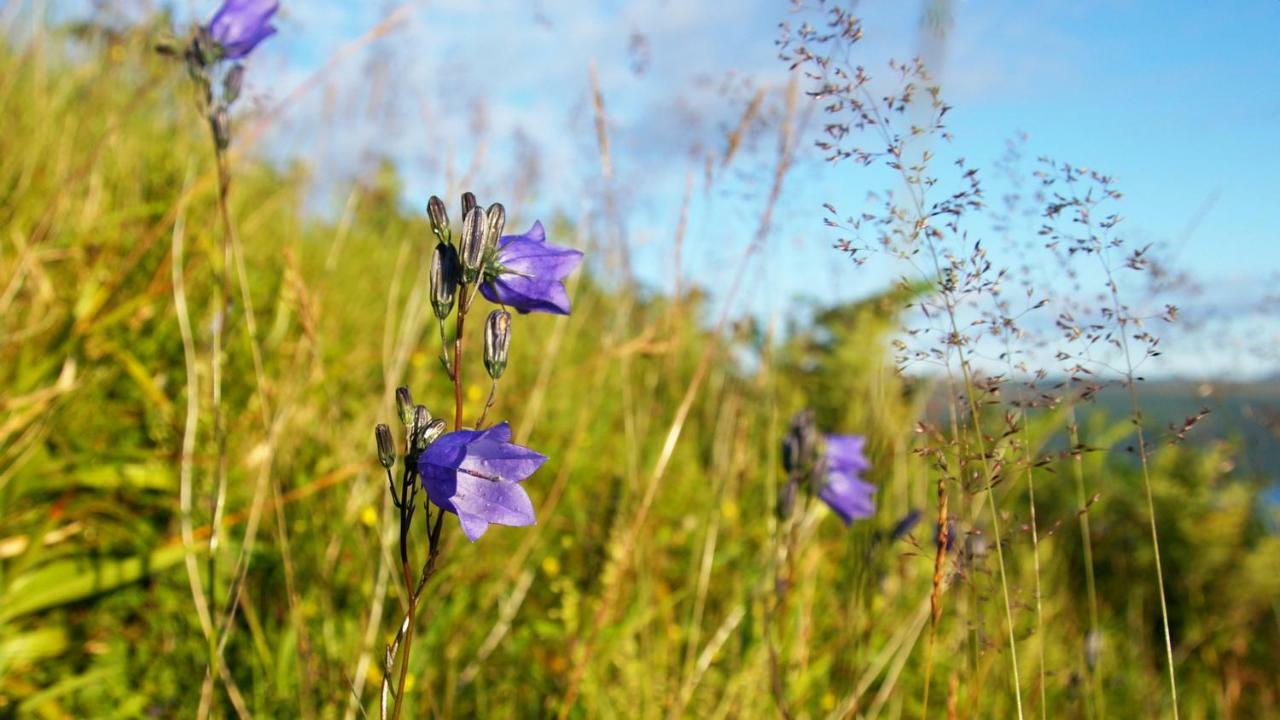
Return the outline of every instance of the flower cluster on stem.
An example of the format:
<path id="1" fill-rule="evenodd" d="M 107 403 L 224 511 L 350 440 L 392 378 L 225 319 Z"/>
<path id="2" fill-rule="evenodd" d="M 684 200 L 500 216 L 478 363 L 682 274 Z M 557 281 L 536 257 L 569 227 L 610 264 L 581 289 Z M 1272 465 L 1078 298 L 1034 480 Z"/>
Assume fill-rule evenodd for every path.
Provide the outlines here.
<path id="1" fill-rule="evenodd" d="M 401 567 L 409 609 L 384 656 L 381 707 L 383 717 L 400 717 L 417 612 L 440 555 L 446 514 L 456 515 L 464 537 L 475 543 L 492 525 L 527 526 L 536 521 L 532 500 L 521 484 L 546 462 L 546 456 L 513 442 L 511 428 L 505 421 L 486 428 L 488 413 L 496 401 L 499 381 L 508 368 L 513 331 L 510 307 L 521 313 L 538 312 L 569 314 L 570 304 L 562 280 L 581 260 L 582 252 L 547 244 L 541 222 L 523 236 L 503 236 L 507 209 L 499 202 L 482 208 L 470 191 L 461 197 L 462 223 L 455 240 L 444 201 L 433 195 L 426 206 L 434 245 L 430 255 L 429 296 L 439 329 L 441 367 L 453 387 L 454 407 L 451 425 L 414 403 L 407 387 L 396 390 L 397 409 L 405 429 L 404 450 L 399 454 L 387 424 L 375 427 L 375 444 L 400 521 L 399 545 Z M 470 428 L 465 425 L 463 397 L 465 323 L 478 293 L 498 305 L 485 317 L 482 364 L 490 380 L 490 391 L 476 422 Z M 420 492 L 427 547 L 425 560 L 417 574 L 413 570 L 410 548 Z M 447 325 L 453 319 L 452 340 Z M 397 482 L 396 463 L 401 467 Z"/>

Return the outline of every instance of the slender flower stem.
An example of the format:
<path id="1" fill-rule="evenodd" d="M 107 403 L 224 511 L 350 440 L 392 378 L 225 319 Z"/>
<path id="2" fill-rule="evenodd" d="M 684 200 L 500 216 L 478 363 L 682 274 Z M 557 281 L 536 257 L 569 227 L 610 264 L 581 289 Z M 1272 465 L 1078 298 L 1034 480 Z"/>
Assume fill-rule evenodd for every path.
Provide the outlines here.
<path id="1" fill-rule="evenodd" d="M 216 265 L 217 281 L 215 285 L 213 305 L 215 309 L 211 343 L 212 424 L 217 455 L 214 486 L 210 489 L 210 530 L 208 566 L 208 609 L 214 619 L 218 617 L 217 594 L 217 561 L 228 483 L 227 438 L 226 418 L 222 408 L 222 380 L 224 332 L 229 321 L 231 300 L 230 267 L 232 260 L 232 234 L 234 230 L 230 219 L 229 196 L 231 180 L 224 154 L 215 136 L 214 142 L 218 176 L 218 193 L 217 200 L 222 229 L 219 241 L 222 257 L 221 263 Z M 219 655 L 216 639 L 220 629 L 215 624 L 213 635 L 210 639 L 209 676 L 215 684 L 219 675 Z"/>
<path id="2" fill-rule="evenodd" d="M 765 596 L 773 598 L 771 604 L 766 600 L 764 617 L 766 646 L 768 653 L 771 689 L 779 715 L 786 720 L 790 720 L 793 716 L 787 696 L 785 677 L 776 636 L 779 622 L 786 612 L 786 602 L 794 573 L 794 557 L 797 546 L 798 518 L 806 516 L 808 509 L 807 497 L 797 502 L 798 506 L 781 529 L 784 536 L 774 555 L 773 589 Z"/>
<path id="3" fill-rule="evenodd" d="M 966 404 L 971 418 L 992 518 L 992 522 L 1010 650 L 1010 667 L 1015 693 L 1017 716 L 1020 720 L 1024 718 L 1014 625 L 1002 541 L 998 510 L 994 497 L 994 480 L 987 452 L 970 364 L 961 344 L 955 346 L 964 385 Z M 936 282 L 945 277 L 936 244 L 929 233 L 924 231 L 932 215 L 926 211 L 925 194 L 929 184 L 922 184 L 923 161 L 913 176 L 906 163 L 897 162 L 892 165 L 903 180 L 914 207 L 914 222 L 908 234 L 908 242 L 913 244 L 923 238 L 934 268 L 932 279 Z M 878 102 L 864 85 L 858 89 L 882 140 L 900 156 L 902 152 L 901 141 L 890 135 L 888 119 L 880 112 Z M 942 289 L 941 293 L 952 339 L 962 337 L 956 313 L 956 300 L 951 290 Z"/>
<path id="4" fill-rule="evenodd" d="M 400 523 L 399 543 L 402 575 L 404 580 L 408 604 L 408 608 L 403 626 L 404 635 L 401 647 L 400 667 L 392 719 L 397 720 L 402 710 L 416 614 L 418 594 L 410 568 L 408 543 L 413 511 L 416 498 L 416 474 L 413 470 L 413 440 L 411 431 L 407 444 L 399 505 Z"/>
<path id="5" fill-rule="evenodd" d="M 935 530 L 935 553 L 930 600 L 930 630 L 927 649 L 924 676 L 924 692 L 921 717 L 927 718 L 932 674 L 936 644 L 937 629 L 942 617 L 942 596 L 946 555 L 951 541 L 948 520 L 948 498 L 946 492 L 946 475 L 939 473 L 937 488 L 938 511 Z"/>
<path id="6" fill-rule="evenodd" d="M 428 555 L 416 582 L 410 567 L 408 545 L 418 486 L 418 476 L 413 467 L 417 457 L 412 452 L 413 437 L 409 437 L 405 463 L 405 481 L 402 485 L 399 504 L 401 516 L 400 544 L 401 566 L 408 602 L 408 609 L 403 625 L 403 639 L 399 644 L 400 666 L 391 720 L 399 720 L 402 711 L 416 617 L 422 592 L 435 571 L 441 547 L 444 511 L 438 510 L 432 525 L 429 501 L 424 500 L 428 530 Z M 461 359 L 466 316 L 470 301 L 465 284 L 458 287 L 459 302 L 456 317 L 456 331 L 452 368 L 447 368 L 453 382 L 455 399 L 454 430 L 460 429 L 463 417 Z"/>
<path id="7" fill-rule="evenodd" d="M 486 421 L 488 411 L 492 408 L 496 401 L 496 393 L 498 382 L 496 379 L 491 382 L 491 386 L 488 395 L 487 399 L 483 408 L 479 419 L 476 424 L 476 430 L 483 429 Z"/>
<path id="8" fill-rule="evenodd" d="M 458 292 L 459 303 L 456 315 L 456 328 L 455 332 L 452 377 L 454 387 L 455 407 L 453 429 L 455 431 L 461 430 L 463 417 L 463 402 L 461 357 L 463 346 L 465 319 L 470 302 L 467 293 L 467 285 L 464 283 L 459 285 Z"/>
<path id="9" fill-rule="evenodd" d="M 1104 272 L 1111 305 L 1112 318 L 1119 324 L 1119 345 L 1125 360 L 1124 376 L 1129 395 L 1131 419 L 1135 428 L 1140 466 L 1146 498 L 1150 531 L 1156 571 L 1158 596 L 1160 603 L 1163 634 L 1171 696 L 1172 716 L 1174 720 L 1179 720 L 1177 688 L 1172 642 L 1154 499 L 1154 493 L 1149 467 L 1149 462 L 1136 384 L 1136 370 L 1129 344 L 1129 314 L 1120 299 L 1118 285 L 1107 257 L 1106 246 L 1096 238 L 1092 215 L 1087 207 L 1084 212 L 1084 220 L 1089 238 L 1098 245 L 1096 254 Z"/>
<path id="10" fill-rule="evenodd" d="M 1127 320 L 1110 267 L 1104 260 L 1103 265 L 1105 269 L 1113 303 L 1113 312 L 1121 326 L 1119 334 L 1126 363 L 1126 382 L 1129 394 L 1132 420 L 1135 427 L 1140 465 L 1145 492 L 1157 580 L 1170 689 L 1173 719 L 1178 720 L 1179 715 L 1176 678 L 1165 586 L 1154 501 L 1154 495 L 1145 440 L 1142 415 L 1140 410 L 1136 385 L 1135 368 L 1129 348 Z"/>
<path id="11" fill-rule="evenodd" d="M 1085 482 L 1082 453 L 1074 396 L 1070 396 L 1067 412 L 1068 431 L 1074 478 L 1076 489 L 1083 557 L 1085 565 L 1086 585 L 1090 617 L 1090 631 L 1095 638 L 1100 636 L 1099 616 L 1092 548 L 1089 512 L 1087 508 L 1089 503 Z M 1105 699 L 1100 690 L 1100 673 L 1099 668 L 1101 661 L 1100 657 L 1091 664 L 1086 660 L 1086 673 L 1094 701 L 1093 716 L 1105 718 Z"/>
<path id="12" fill-rule="evenodd" d="M 449 378 L 452 382 L 455 373 L 453 367 L 450 363 L 448 351 L 448 345 L 445 333 L 445 320 L 438 318 L 439 335 L 442 351 L 440 358 L 443 366 Z"/>

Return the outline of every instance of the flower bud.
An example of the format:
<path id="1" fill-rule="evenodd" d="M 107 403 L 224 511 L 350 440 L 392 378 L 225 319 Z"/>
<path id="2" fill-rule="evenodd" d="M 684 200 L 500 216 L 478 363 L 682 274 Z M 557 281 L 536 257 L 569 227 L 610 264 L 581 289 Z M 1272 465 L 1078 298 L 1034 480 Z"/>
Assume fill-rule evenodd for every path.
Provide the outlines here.
<path id="1" fill-rule="evenodd" d="M 476 197 L 473 193 L 468 191 L 463 193 L 461 197 L 462 209 L 462 214 L 464 218 L 472 209 L 477 207 L 478 203 Z"/>
<path id="2" fill-rule="evenodd" d="M 413 452 L 422 452 L 444 434 L 444 420 L 439 418 L 431 419 L 428 413 L 428 418 L 420 425 L 413 425 Z M 426 408 L 419 405 L 425 413 Z"/>
<path id="3" fill-rule="evenodd" d="M 412 396 L 408 388 L 403 386 L 396 389 L 395 393 L 396 405 L 399 418 L 404 426 L 409 427 L 413 421 L 415 408 L 414 407 Z"/>
<path id="4" fill-rule="evenodd" d="M 449 243 L 451 239 L 449 227 L 449 221 L 445 204 L 439 197 L 432 195 L 428 202 L 427 211 L 431 228 L 438 241 L 444 243 Z"/>
<path id="5" fill-rule="evenodd" d="M 444 419 L 436 418 L 427 423 L 423 430 L 414 438 L 414 451 L 421 452 L 425 450 L 445 433 L 446 425 Z"/>
<path id="6" fill-rule="evenodd" d="M 379 423 L 375 428 L 375 438 L 380 464 L 385 468 L 389 469 L 394 465 L 396 457 L 394 441 L 389 427 L 385 424 Z"/>
<path id="7" fill-rule="evenodd" d="M 188 60 L 192 65 L 203 68 L 213 65 L 218 59 L 221 53 L 217 43 L 205 27 L 200 27 L 196 32 L 192 40 L 188 54 Z"/>
<path id="8" fill-rule="evenodd" d="M 486 212 L 486 221 L 484 240 L 484 253 L 486 258 L 496 253 L 499 241 L 505 226 L 506 216 L 505 207 L 500 203 L 493 203 Z"/>
<path id="9" fill-rule="evenodd" d="M 423 405 L 416 405 L 414 409 L 412 424 L 410 427 L 410 445 L 416 451 L 421 449 L 419 446 L 419 438 L 432 421 L 432 417 L 427 408 Z"/>
<path id="10" fill-rule="evenodd" d="M 217 148 L 221 151 L 227 149 L 230 143 L 231 133 L 229 114 L 224 106 L 220 106 L 209 116 L 209 121 Z"/>
<path id="11" fill-rule="evenodd" d="M 809 409 L 795 414 L 782 446 L 782 459 L 785 470 L 790 474 L 809 472 L 813 470 L 818 456 L 818 435 L 815 428 L 813 412 Z"/>
<path id="12" fill-rule="evenodd" d="M 223 80 L 223 101 L 228 107 L 239 97 L 242 89 L 245 70 L 242 64 L 237 63 L 228 71 Z"/>
<path id="13" fill-rule="evenodd" d="M 435 313 L 442 320 L 448 316 L 453 307 L 460 271 L 457 252 L 452 245 L 442 242 L 436 246 L 433 256 L 430 277 L 430 284 L 432 295 L 432 302 Z"/>
<path id="14" fill-rule="evenodd" d="M 505 310 L 495 310 L 487 317 L 484 330 L 484 363 L 490 377 L 495 380 L 499 379 L 505 370 L 508 360 L 508 353 L 511 339 L 510 326 L 511 315 Z"/>
<path id="15" fill-rule="evenodd" d="M 475 207 L 470 210 L 464 218 L 459 243 L 459 255 L 463 271 L 462 276 L 463 282 L 470 283 L 476 279 L 483 263 L 487 222 L 485 210 Z"/>

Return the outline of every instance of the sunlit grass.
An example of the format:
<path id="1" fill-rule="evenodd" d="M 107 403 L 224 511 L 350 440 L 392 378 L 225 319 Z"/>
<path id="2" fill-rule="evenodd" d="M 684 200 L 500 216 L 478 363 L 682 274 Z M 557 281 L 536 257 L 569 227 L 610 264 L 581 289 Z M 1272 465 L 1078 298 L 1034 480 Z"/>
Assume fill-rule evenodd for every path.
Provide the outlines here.
<path id="1" fill-rule="evenodd" d="M 598 266 L 574 279 L 572 317 L 522 317 L 496 410 L 552 460 L 526 484 L 539 513 L 534 528 L 493 528 L 475 547 L 451 532 L 405 687 L 412 716 L 769 717 L 777 713 L 764 634 L 776 535 L 777 444 L 792 412 L 811 406 L 826 429 L 868 434 L 879 514 L 847 530 L 819 506 L 805 524 L 788 601 L 773 630 L 794 716 L 918 717 L 923 708 L 938 467 L 916 451 L 932 442 L 919 425 L 939 390 L 929 380 L 898 374 L 890 344 L 918 287 L 815 312 L 787 334 L 753 319 L 716 326 L 718 313 L 695 288 L 674 299 L 633 289 Z M 215 159 L 180 72 L 155 57 L 144 31 L 73 41 L 60 32 L 0 48 L 0 712 L 43 717 L 193 715 L 209 654 L 184 567 L 179 498 L 188 384 L 209 392 L 208 362 L 187 363 L 173 280 L 182 278 L 193 348 L 208 348 L 219 239 Z M 452 389 L 438 374 L 434 319 L 419 298 L 433 241 L 423 212 L 403 207 L 392 172 L 357 186 L 333 223 L 306 211 L 306 175 L 233 154 L 232 209 L 238 222 L 264 366 L 260 385 L 242 324 L 228 329 L 224 387 L 229 433 L 229 483 L 218 577 L 201 577 L 224 611 L 251 517 L 260 523 L 224 651 L 228 682 L 254 716 L 375 716 L 382 652 L 405 602 L 393 561 L 395 520 L 371 438 L 373 423 L 392 419 L 391 389 L 404 382 L 431 409 L 451 407 Z M 1036 476 L 1038 579 L 1022 475 L 977 477 L 977 494 L 950 487 L 957 524 L 932 655 L 930 716 L 1011 717 L 1016 711 L 1010 669 L 1013 636 L 1027 715 L 1103 717 L 1147 717 L 1167 716 L 1169 699 L 1144 479 L 1124 446 L 1133 442 L 1128 417 L 1107 418 L 1086 404 L 1074 406 L 1086 452 L 1068 454 L 1065 409 L 1029 412 L 1016 439 L 1051 460 Z M 1159 446 L 1147 467 L 1165 568 L 1179 704 L 1184 717 L 1264 717 L 1275 712 L 1280 548 L 1255 483 L 1232 472 L 1231 446 Z M 201 413 L 190 470 L 203 499 L 213 478 L 212 428 Z M 556 242 L 596 251 L 606 244 L 578 222 L 543 218 Z M 1001 524 L 1010 616 L 1007 620 L 992 534 L 992 506 Z M 209 507 L 199 500 L 193 509 L 194 552 L 208 552 Z M 914 507 L 926 518 L 904 538 L 887 534 Z M 1093 621 L 1088 578 L 1096 578 L 1098 645 L 1085 642 Z M 474 404 L 489 390 L 479 378 L 464 389 Z M 227 691 L 218 691 L 217 714 L 236 714 Z M 175 226 L 181 220 L 183 255 L 174 269 Z M 512 208 L 514 227 L 532 221 Z"/>

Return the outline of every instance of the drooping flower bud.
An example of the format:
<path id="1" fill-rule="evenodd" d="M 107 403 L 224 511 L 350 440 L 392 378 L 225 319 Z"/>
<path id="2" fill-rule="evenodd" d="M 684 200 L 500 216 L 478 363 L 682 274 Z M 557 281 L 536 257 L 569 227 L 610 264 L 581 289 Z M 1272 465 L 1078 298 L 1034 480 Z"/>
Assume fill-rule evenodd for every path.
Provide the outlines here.
<path id="1" fill-rule="evenodd" d="M 245 69 L 242 64 L 237 63 L 228 71 L 223 80 L 223 101 L 228 107 L 240 96 L 243 84 Z"/>
<path id="2" fill-rule="evenodd" d="M 438 196 L 432 195 L 428 202 L 427 209 L 428 216 L 433 233 L 439 242 L 448 244 L 451 240 L 447 210 L 445 204 Z"/>
<path id="3" fill-rule="evenodd" d="M 221 151 L 227 149 L 230 143 L 231 135 L 231 131 L 229 115 L 225 107 L 219 106 L 210 114 L 209 121 L 217 148 Z"/>
<path id="4" fill-rule="evenodd" d="M 486 211 L 486 222 L 484 238 L 484 254 L 486 259 L 497 254 L 498 244 L 505 226 L 506 216 L 505 207 L 500 203 L 493 203 Z"/>
<path id="5" fill-rule="evenodd" d="M 396 389 L 395 394 L 397 412 L 402 424 L 408 428 L 413 421 L 415 410 L 411 393 L 408 388 L 403 386 Z"/>
<path id="6" fill-rule="evenodd" d="M 385 468 L 389 469 L 394 465 L 396 457 L 394 441 L 389 427 L 385 424 L 380 423 L 375 428 L 375 438 L 380 464 Z"/>
<path id="7" fill-rule="evenodd" d="M 490 313 L 486 320 L 484 331 L 484 363 L 490 377 L 495 380 L 501 377 L 507 365 L 511 335 L 510 324 L 511 316 L 507 311 L 499 309 Z"/>
<path id="8" fill-rule="evenodd" d="M 457 285 L 460 279 L 460 270 L 457 252 L 452 245 L 442 242 L 436 246 L 433 256 L 430 277 L 430 284 L 432 295 L 432 302 L 435 313 L 442 320 L 448 316 L 453 307 Z"/>
<path id="9" fill-rule="evenodd" d="M 475 281 L 482 267 L 485 248 L 485 238 L 487 222 L 486 213 L 482 208 L 473 207 L 464 218 L 459 243 L 459 255 L 463 271 L 462 276 L 464 282 L 469 284 Z"/>
<path id="10" fill-rule="evenodd" d="M 468 191 L 463 193 L 461 197 L 462 210 L 462 214 L 464 218 L 472 209 L 478 206 L 478 203 L 476 197 L 473 193 Z"/>
<path id="11" fill-rule="evenodd" d="M 784 468 L 789 475 L 808 473 L 812 472 L 818 457 L 818 446 L 819 438 L 816 429 L 812 410 L 804 410 L 794 416 L 788 432 L 782 444 L 782 459 Z"/>
<path id="12" fill-rule="evenodd" d="M 430 421 L 420 433 L 414 438 L 414 449 L 418 452 L 423 452 L 438 439 L 444 434 L 447 425 L 443 419 L 437 418 Z"/>

